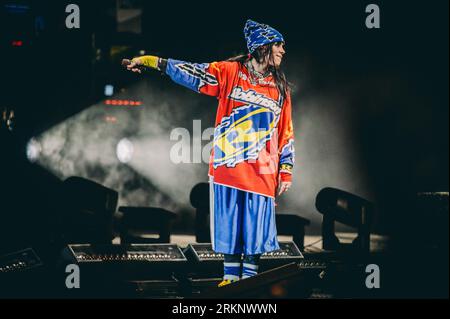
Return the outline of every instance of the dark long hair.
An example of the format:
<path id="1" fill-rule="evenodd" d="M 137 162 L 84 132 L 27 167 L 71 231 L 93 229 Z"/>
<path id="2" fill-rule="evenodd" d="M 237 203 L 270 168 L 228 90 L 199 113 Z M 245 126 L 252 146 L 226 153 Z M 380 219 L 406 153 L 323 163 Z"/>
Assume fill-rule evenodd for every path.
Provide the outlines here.
<path id="1" fill-rule="evenodd" d="M 258 48 L 252 53 L 247 55 L 243 54 L 232 57 L 227 60 L 237 62 L 244 64 L 249 61 L 253 57 L 259 63 L 263 63 L 267 58 L 269 63 L 269 70 L 274 78 L 277 88 L 284 100 L 287 95 L 288 90 L 291 88 L 291 84 L 287 80 L 285 75 L 281 68 L 270 64 L 270 62 L 273 62 L 272 49 L 273 45 L 278 43 L 272 43 L 270 44 L 264 45 Z"/>

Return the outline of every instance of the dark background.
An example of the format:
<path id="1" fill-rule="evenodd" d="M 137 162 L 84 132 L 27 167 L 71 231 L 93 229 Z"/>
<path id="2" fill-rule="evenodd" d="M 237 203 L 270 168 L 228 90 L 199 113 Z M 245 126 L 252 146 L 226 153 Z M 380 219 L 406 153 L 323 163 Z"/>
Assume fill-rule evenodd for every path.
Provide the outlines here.
<path id="1" fill-rule="evenodd" d="M 2 161 L 0 223 L 5 240 L 0 241 L 3 250 L 30 242 L 50 240 L 52 221 L 62 208 L 54 208 L 54 191 L 65 172 L 52 173 L 36 164 L 30 164 L 25 155 L 26 145 L 31 137 L 38 136 L 74 115 L 104 100 L 103 90 L 104 84 L 114 84 L 116 90 L 135 85 L 156 88 L 168 96 L 179 93 L 180 98 L 195 101 L 192 116 L 186 114 L 186 119 L 198 118 L 213 121 L 215 101 L 198 96 L 174 85 L 168 78 L 155 73 L 142 76 L 124 72 L 120 65 L 120 59 L 138 55 L 140 49 L 150 54 L 198 62 L 221 60 L 245 51 L 242 28 L 248 18 L 274 26 L 285 35 L 287 52 L 284 67 L 287 77 L 293 82 L 294 124 L 299 133 L 295 144 L 300 158 L 296 175 L 302 185 L 297 190 L 301 195 L 317 177 L 321 182 L 314 185 L 314 194 L 318 186 L 340 186 L 376 202 L 378 209 L 375 219 L 374 232 L 416 242 L 424 237 L 423 222 L 435 217 L 414 210 L 413 199 L 417 192 L 448 190 L 448 1 L 374 1 L 381 9 L 381 29 L 366 29 L 365 24 L 367 1 L 276 1 L 201 3 L 190 2 L 182 5 L 161 1 L 132 1 L 128 3 L 142 8 L 141 33 L 117 32 L 119 26 L 115 18 L 115 1 L 76 1 L 81 11 L 81 29 L 65 28 L 65 6 L 73 1 L 44 1 L 0 2 L 0 49 L 1 65 L 0 108 L 14 109 L 16 118 L 14 132 L 2 131 L 1 157 Z M 333 159 L 333 153 L 342 146 L 358 159 L 358 169 L 348 162 L 341 167 L 348 167 L 334 176 L 353 176 L 341 185 L 332 178 L 334 185 L 327 184 L 326 167 Z M 299 207 L 313 207 L 313 197 L 300 198 L 305 204 L 291 204 L 288 197 L 281 206 L 314 220 L 311 233 L 320 232 L 320 215 L 310 210 L 298 211 Z M 352 137 L 331 149 L 320 151 L 320 143 L 315 144 L 314 135 L 319 132 L 323 140 L 332 139 L 342 129 Z M 192 212 L 181 209 L 177 226 L 179 232 L 192 232 Z M 146 189 L 153 194 L 160 192 L 153 182 L 134 173 L 134 187 Z M 316 153 L 330 161 L 311 168 L 307 155 Z M 83 176 L 102 182 L 102 167 L 95 167 Z M 7 11 L 6 4 L 20 3 L 27 8 L 18 13 Z M 310 114 L 327 115 L 328 122 L 309 123 Z M 174 199 L 163 193 L 163 202 L 170 208 Z M 336 105 L 310 102 L 323 99 L 327 101 L 340 100 Z M 11 46 L 13 40 L 24 41 L 21 47 Z M 109 54 L 114 47 L 120 47 L 119 53 Z M 353 177 L 364 182 L 352 184 Z M 338 161 L 343 161 L 344 155 L 339 152 Z M 36 26 L 36 18 L 44 23 Z M 131 94 L 128 98 L 141 98 Z"/>

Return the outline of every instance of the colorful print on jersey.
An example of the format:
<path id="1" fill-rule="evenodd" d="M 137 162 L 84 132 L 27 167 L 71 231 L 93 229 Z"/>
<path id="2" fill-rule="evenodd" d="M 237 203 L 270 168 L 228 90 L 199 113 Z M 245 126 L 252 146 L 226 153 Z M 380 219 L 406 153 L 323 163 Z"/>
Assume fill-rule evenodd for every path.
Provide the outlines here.
<path id="1" fill-rule="evenodd" d="M 227 117 L 223 117 L 221 123 L 215 128 L 214 145 L 214 168 L 224 165 L 228 167 L 233 167 L 237 164 L 250 159 L 257 159 L 260 151 L 265 147 L 266 141 L 270 140 L 277 122 L 278 118 L 270 109 L 255 105 L 245 105 L 234 109 L 232 113 Z"/>

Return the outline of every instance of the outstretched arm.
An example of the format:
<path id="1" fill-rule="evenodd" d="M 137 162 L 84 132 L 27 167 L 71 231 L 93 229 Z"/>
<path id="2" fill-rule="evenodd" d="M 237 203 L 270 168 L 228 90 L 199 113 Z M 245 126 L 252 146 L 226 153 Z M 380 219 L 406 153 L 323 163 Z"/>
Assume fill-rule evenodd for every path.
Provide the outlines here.
<path id="1" fill-rule="evenodd" d="M 127 65 L 127 69 L 141 74 L 143 67 L 160 70 L 160 71 L 165 73 L 175 82 L 199 93 L 219 97 L 222 90 L 221 90 L 227 70 L 236 66 L 232 62 L 222 61 L 224 62 L 201 63 L 194 63 L 171 59 L 165 59 L 154 56 L 143 56 L 132 59 L 130 64 Z"/>

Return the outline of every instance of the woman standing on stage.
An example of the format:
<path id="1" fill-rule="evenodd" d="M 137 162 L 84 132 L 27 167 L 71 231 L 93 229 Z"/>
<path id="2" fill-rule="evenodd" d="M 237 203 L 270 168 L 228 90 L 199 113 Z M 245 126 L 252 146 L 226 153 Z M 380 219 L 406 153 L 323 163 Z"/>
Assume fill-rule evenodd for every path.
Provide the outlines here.
<path id="1" fill-rule="evenodd" d="M 244 32 L 249 54 L 240 56 L 224 61 L 200 64 L 151 56 L 135 57 L 127 67 L 131 71 L 140 73 L 142 66 L 156 69 L 167 74 L 173 81 L 197 92 L 216 97 L 219 101 L 215 123 L 214 142 L 209 165 L 209 171 L 211 195 L 211 238 L 214 251 L 225 255 L 223 280 L 219 287 L 257 274 L 260 254 L 279 249 L 275 221 L 275 197 L 290 189 L 294 155 L 294 138 L 291 114 L 291 102 L 289 85 L 280 67 L 285 51 L 283 37 L 275 28 L 249 20 L 245 23 Z"/>

